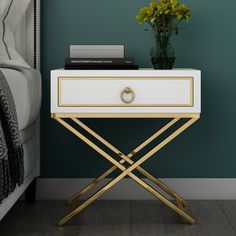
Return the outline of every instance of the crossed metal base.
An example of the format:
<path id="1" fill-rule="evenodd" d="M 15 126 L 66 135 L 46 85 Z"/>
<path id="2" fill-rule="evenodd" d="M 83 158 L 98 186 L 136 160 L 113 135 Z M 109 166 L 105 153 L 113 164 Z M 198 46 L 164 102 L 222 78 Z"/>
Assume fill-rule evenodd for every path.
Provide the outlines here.
<path id="1" fill-rule="evenodd" d="M 110 143 L 83 123 L 77 118 L 74 116 L 68 117 L 74 122 L 116 154 L 122 159 L 119 162 L 87 138 L 67 122 L 63 117 L 57 116 L 53 116 L 53 118 L 100 154 L 106 159 L 114 165 L 86 186 L 79 192 L 77 193 L 68 200 L 68 204 L 74 204 L 80 197 L 102 181 L 118 168 L 123 172 L 112 180 L 90 197 L 82 204 L 64 216 L 58 223 L 59 227 L 63 225 L 75 216 L 81 211 L 125 177 L 128 176 L 145 189 L 170 208 L 189 223 L 194 225 L 195 221 L 187 212 L 187 202 L 180 196 L 140 166 L 154 154 L 165 146 L 200 118 L 194 114 L 192 117 L 189 117 L 188 121 L 181 125 L 178 129 L 173 132 L 161 142 L 137 161 L 135 162 L 131 160 L 132 157 L 179 121 L 181 117 L 175 117 L 163 127 L 127 155 L 123 153 Z M 166 197 L 132 172 L 137 169 L 141 174 L 153 182 L 158 187 L 161 189 L 175 200 L 175 204 L 170 201 Z M 123 165 L 125 162 L 129 164 L 129 168 Z"/>

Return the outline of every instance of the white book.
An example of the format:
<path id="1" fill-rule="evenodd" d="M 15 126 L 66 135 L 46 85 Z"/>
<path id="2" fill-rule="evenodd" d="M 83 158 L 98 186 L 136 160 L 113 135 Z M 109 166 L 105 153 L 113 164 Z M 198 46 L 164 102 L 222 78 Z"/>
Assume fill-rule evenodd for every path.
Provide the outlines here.
<path id="1" fill-rule="evenodd" d="M 70 45 L 70 58 L 124 58 L 125 54 L 125 52 L 124 45 Z"/>

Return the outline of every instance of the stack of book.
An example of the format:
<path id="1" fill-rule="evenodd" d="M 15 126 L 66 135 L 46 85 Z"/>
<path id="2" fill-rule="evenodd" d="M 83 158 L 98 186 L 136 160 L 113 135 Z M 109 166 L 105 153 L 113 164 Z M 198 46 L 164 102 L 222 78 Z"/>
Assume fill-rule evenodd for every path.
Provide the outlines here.
<path id="1" fill-rule="evenodd" d="M 65 59 L 65 69 L 69 70 L 76 69 L 86 70 L 97 69 L 95 70 L 102 69 L 100 70 L 109 69 L 115 69 L 120 70 L 125 69 L 132 70 L 140 68 L 134 64 L 133 58 L 126 58 L 125 55 L 124 45 L 70 45 L 70 57 Z"/>

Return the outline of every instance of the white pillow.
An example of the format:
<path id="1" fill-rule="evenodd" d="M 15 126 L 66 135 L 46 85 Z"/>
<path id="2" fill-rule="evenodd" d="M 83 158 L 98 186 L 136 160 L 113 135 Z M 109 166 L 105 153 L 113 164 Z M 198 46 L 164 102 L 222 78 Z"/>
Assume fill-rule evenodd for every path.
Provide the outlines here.
<path id="1" fill-rule="evenodd" d="M 18 53 L 16 50 L 15 42 L 14 33 L 24 14 L 29 4 L 30 0 L 1 0 L 0 7 L 0 61 L 0 65 L 13 65 L 26 67 L 30 67 Z M 19 11 L 16 10 L 18 9 Z"/>
<path id="2" fill-rule="evenodd" d="M 0 5 L 0 17 L 4 14 L 9 4 L 9 0 L 1 0 Z"/>
<path id="3" fill-rule="evenodd" d="M 8 14 L 6 18 L 6 23 L 14 33 L 21 20 L 26 11 L 31 0 L 8 0 L 9 2 L 13 1 Z M 5 1 L 7 0 L 3 0 Z"/>

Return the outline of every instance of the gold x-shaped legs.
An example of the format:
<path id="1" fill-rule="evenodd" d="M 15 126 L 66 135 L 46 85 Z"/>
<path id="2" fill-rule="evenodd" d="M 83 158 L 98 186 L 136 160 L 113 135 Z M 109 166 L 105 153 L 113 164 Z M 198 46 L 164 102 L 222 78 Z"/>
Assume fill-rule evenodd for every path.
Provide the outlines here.
<path id="1" fill-rule="evenodd" d="M 55 118 L 56 120 L 81 139 L 94 149 L 114 165 L 114 166 L 105 172 L 99 177 L 93 181 L 78 193 L 72 197 L 68 202 L 71 203 L 83 194 L 85 193 L 95 185 L 100 182 L 108 175 L 118 168 L 123 172 L 118 176 L 98 191 L 81 205 L 77 208 L 65 216 L 58 224 L 62 225 L 72 218 L 87 206 L 90 204 L 110 188 L 121 180 L 128 174 L 132 179 L 143 187 L 168 206 L 188 222 L 194 225 L 195 220 L 190 217 L 185 211 L 186 203 L 184 199 L 183 199 L 173 191 L 142 168 L 139 166 L 172 140 L 195 122 L 199 118 L 193 117 L 187 122 L 174 132 L 170 135 L 163 141 L 136 162 L 134 163 L 130 158 L 136 153 L 177 122 L 179 118 L 174 119 L 161 129 L 134 150 L 130 154 L 126 156 L 122 153 L 116 148 L 76 118 L 72 118 L 73 121 L 84 129 L 100 141 L 117 154 L 123 159 L 119 163 L 117 161 L 88 139 L 61 118 Z M 141 179 L 132 173 L 134 169 L 138 170 L 145 176 L 151 180 L 159 187 L 171 196 L 176 200 L 177 205 L 174 204 L 167 199 L 161 194 Z M 122 165 L 125 161 L 130 164 L 129 169 Z"/>
<path id="2" fill-rule="evenodd" d="M 99 135 L 92 130 L 87 126 L 77 119 L 76 118 L 72 118 L 73 121 L 89 133 L 94 137 L 98 139 L 99 141 L 105 145 L 111 150 L 122 158 L 119 163 L 122 164 L 126 161 L 130 164 L 131 164 L 135 163 L 131 160 L 127 160 L 132 158 L 134 154 L 136 154 L 146 146 L 154 140 L 164 132 L 178 121 L 180 120 L 180 118 L 176 118 L 171 121 L 166 125 L 154 134 L 143 143 L 136 148 L 132 151 L 126 156 L 116 148 Z M 157 179 L 141 167 L 139 166 L 138 165 L 137 170 L 159 187 L 168 194 L 175 199 L 176 199 L 177 204 L 182 206 L 183 208 L 186 207 L 187 203 L 184 199 L 179 196 L 179 195 L 169 188 L 163 183 Z M 71 204 L 81 196 L 90 190 L 91 188 L 99 183 L 106 178 L 106 177 L 117 169 L 118 168 L 114 165 L 100 176 L 94 180 L 86 186 L 79 192 L 77 193 L 68 200 L 68 204 Z"/>

